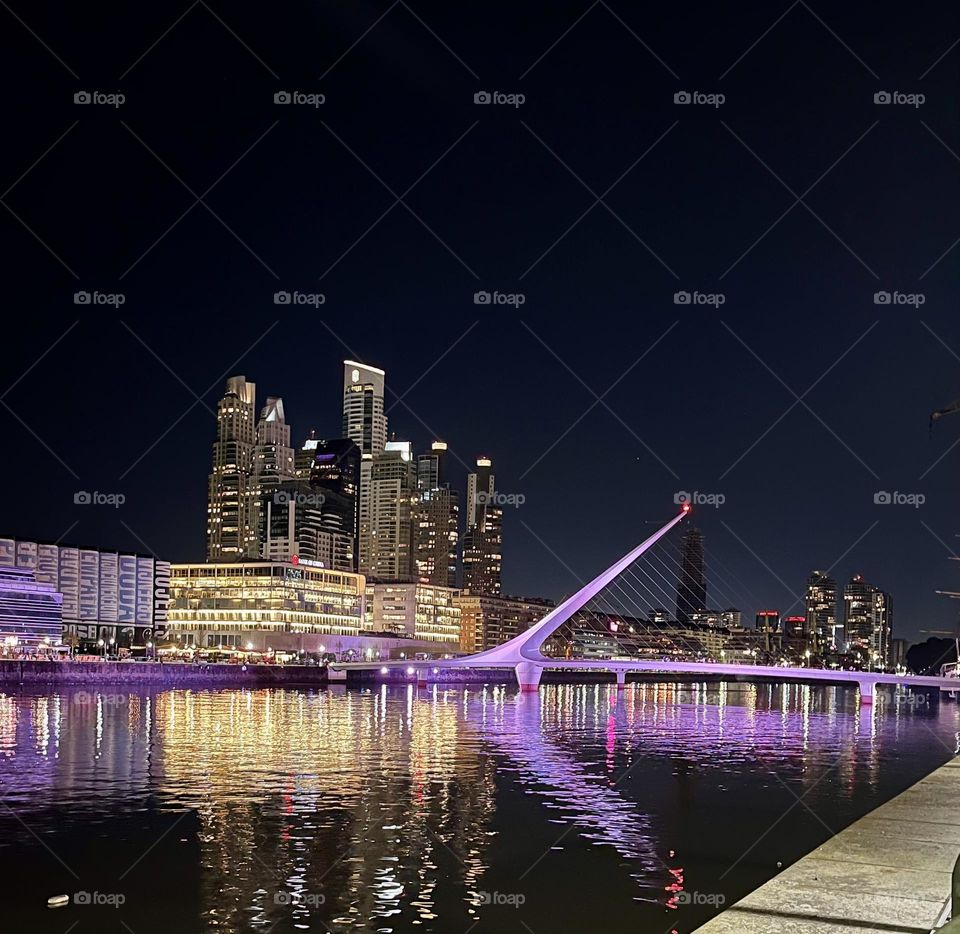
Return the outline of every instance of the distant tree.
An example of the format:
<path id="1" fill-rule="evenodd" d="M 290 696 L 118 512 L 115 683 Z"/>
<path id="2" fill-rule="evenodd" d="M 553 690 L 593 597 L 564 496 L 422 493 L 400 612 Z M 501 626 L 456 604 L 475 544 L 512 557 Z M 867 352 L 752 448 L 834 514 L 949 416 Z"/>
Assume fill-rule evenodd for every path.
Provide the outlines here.
<path id="1" fill-rule="evenodd" d="M 905 655 L 908 669 L 916 674 L 939 674 L 941 665 L 957 661 L 956 644 L 955 639 L 930 637 L 924 642 L 915 644 L 910 647 Z"/>

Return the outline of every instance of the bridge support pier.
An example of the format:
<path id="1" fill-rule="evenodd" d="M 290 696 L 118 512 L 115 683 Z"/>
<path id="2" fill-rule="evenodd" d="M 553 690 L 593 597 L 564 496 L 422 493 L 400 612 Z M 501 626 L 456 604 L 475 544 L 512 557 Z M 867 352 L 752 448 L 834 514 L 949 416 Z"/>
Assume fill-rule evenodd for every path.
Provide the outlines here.
<path id="1" fill-rule="evenodd" d="M 519 663 L 515 667 L 516 676 L 520 687 L 521 692 L 537 692 L 542 673 L 542 667 L 531 662 L 524 661 Z"/>
<path id="2" fill-rule="evenodd" d="M 616 677 L 616 684 L 617 690 L 624 690 L 626 686 L 626 680 L 625 682 L 626 673 L 623 669 L 615 671 Z"/>
<path id="3" fill-rule="evenodd" d="M 872 704 L 874 700 L 876 682 L 871 680 L 864 680 L 859 682 L 859 699 L 861 705 Z"/>

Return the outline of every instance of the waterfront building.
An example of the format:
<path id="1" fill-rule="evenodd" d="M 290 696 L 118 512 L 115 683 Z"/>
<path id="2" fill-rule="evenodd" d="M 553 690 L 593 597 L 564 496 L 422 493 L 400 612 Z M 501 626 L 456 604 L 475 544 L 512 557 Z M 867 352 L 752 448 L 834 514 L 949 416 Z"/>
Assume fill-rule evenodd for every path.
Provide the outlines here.
<path id="1" fill-rule="evenodd" d="M 186 646 L 243 648 L 249 643 L 279 649 L 296 649 L 317 652 L 327 636 L 358 636 L 363 628 L 365 580 L 362 575 L 322 568 L 306 560 L 292 561 L 252 561 L 237 563 L 174 564 L 171 569 L 168 633 Z"/>
<path id="2" fill-rule="evenodd" d="M 468 654 L 492 648 L 525 631 L 544 617 L 554 606 L 553 602 L 545 599 L 475 594 L 463 592 L 453 599 L 461 611 L 461 625 L 460 648 Z"/>
<path id="3" fill-rule="evenodd" d="M 844 587 L 844 632 L 847 651 L 857 656 L 862 666 L 866 668 L 885 668 L 890 666 L 890 645 L 893 617 L 891 596 L 866 582 L 862 575 L 855 575 Z"/>
<path id="4" fill-rule="evenodd" d="M 235 376 L 227 380 L 225 393 L 217 407 L 217 433 L 212 452 L 212 468 L 208 479 L 207 556 L 210 561 L 237 560 L 258 555 L 256 511 L 256 492 L 252 478 L 254 451 L 256 440 L 255 409 L 255 385 L 243 376 Z"/>
<path id="5" fill-rule="evenodd" d="M 805 599 L 806 620 L 805 624 L 806 634 L 813 650 L 820 653 L 836 651 L 841 647 L 838 630 L 837 613 L 837 584 L 827 571 L 813 570 L 808 578 Z"/>
<path id="6" fill-rule="evenodd" d="M 373 632 L 399 634 L 418 639 L 447 644 L 453 651 L 461 645 L 461 608 L 457 600 L 459 593 L 456 589 L 415 582 L 372 582 L 367 584 L 367 610 L 366 629 Z"/>
<path id="7" fill-rule="evenodd" d="M 414 521 L 415 572 L 418 580 L 443 587 L 455 587 L 457 578 L 457 556 L 459 536 L 459 497 L 457 491 L 451 488 L 446 476 L 447 443 L 434 441 L 429 452 L 419 455 L 417 459 L 417 497 Z"/>
<path id="8" fill-rule="evenodd" d="M 11 538 L 0 538 L 0 568 L 18 568 L 34 572 L 36 582 L 50 587 L 62 596 L 62 621 L 65 640 L 76 644 L 81 651 L 97 651 L 98 640 L 111 641 L 119 649 L 142 648 L 162 637 L 167 624 L 171 563 L 146 555 Z"/>
<path id="9" fill-rule="evenodd" d="M 52 584 L 37 581 L 35 568 L 0 566 L 0 650 L 5 654 L 34 653 L 43 646 L 55 646 L 61 644 L 63 633 L 62 607 L 63 597 Z"/>
<path id="10" fill-rule="evenodd" d="M 492 462 L 488 457 L 479 457 L 476 462 L 476 471 L 467 475 L 467 514 L 463 550 L 463 589 L 475 594 L 499 595 L 501 591 L 502 555 L 502 530 L 503 512 L 497 500 Z"/>
<path id="11" fill-rule="evenodd" d="M 704 536 L 698 528 L 689 525 L 681 540 L 680 551 L 680 565 L 676 601 L 676 617 L 679 624 L 685 627 L 691 620 L 691 615 L 706 608 L 706 583 L 704 553 Z"/>
<path id="12" fill-rule="evenodd" d="M 384 452 L 387 440 L 387 418 L 384 407 L 385 385 L 385 374 L 383 370 L 346 359 L 343 363 L 343 394 L 342 435 L 357 444 L 361 455 L 358 510 L 358 566 L 362 572 L 371 567 L 371 478 L 374 458 Z"/>

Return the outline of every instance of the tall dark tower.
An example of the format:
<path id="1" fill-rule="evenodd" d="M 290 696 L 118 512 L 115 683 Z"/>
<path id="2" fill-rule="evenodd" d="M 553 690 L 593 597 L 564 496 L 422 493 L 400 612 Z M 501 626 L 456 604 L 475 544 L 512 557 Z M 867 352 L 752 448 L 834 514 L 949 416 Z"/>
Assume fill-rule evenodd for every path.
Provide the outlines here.
<path id="1" fill-rule="evenodd" d="M 690 526 L 681 539 L 680 570 L 677 588 L 676 614 L 678 622 L 683 625 L 687 625 L 691 613 L 706 609 L 706 584 L 704 558 L 704 536 L 698 528 Z"/>

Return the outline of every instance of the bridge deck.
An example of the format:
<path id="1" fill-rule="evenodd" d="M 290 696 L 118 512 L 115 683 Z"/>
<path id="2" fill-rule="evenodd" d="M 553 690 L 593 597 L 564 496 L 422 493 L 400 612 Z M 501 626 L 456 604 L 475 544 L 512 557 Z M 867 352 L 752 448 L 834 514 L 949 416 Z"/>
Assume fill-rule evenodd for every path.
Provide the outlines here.
<path id="1" fill-rule="evenodd" d="M 931 932 L 942 920 L 950 896 L 952 869 L 960 853 L 960 759 L 953 759 L 906 791 L 870 813 L 696 930 L 700 934 L 890 934 L 894 932 Z"/>

